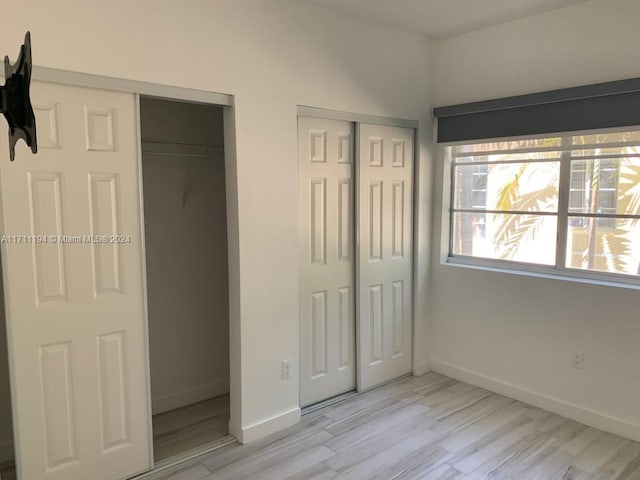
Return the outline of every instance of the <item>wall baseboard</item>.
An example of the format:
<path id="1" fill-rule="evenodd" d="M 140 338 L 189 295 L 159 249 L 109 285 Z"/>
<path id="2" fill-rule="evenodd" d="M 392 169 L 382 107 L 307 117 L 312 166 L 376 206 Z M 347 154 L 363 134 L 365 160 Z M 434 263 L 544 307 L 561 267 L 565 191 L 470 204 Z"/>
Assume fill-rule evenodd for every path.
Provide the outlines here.
<path id="1" fill-rule="evenodd" d="M 235 435 L 239 442 L 243 444 L 251 442 L 293 425 L 299 422 L 301 417 L 301 410 L 298 406 L 289 410 L 247 426 L 242 428 L 238 435 Z"/>
<path id="2" fill-rule="evenodd" d="M 154 415 L 168 411 L 205 400 L 228 393 L 229 393 L 229 379 L 223 379 L 215 382 L 194 387 L 189 389 L 158 397 L 152 399 L 152 413 Z"/>
<path id="3" fill-rule="evenodd" d="M 430 364 L 429 360 L 425 360 L 416 364 L 414 364 L 412 372 L 414 376 L 419 376 L 423 375 L 427 373 L 431 370 L 430 368 Z"/>
<path id="4" fill-rule="evenodd" d="M 442 374 L 463 382 L 471 384 L 557 414 L 601 430 L 636 441 L 640 441 L 640 425 L 631 423 L 619 418 L 595 411 L 573 403 L 524 388 L 483 374 L 431 358 L 430 363 L 431 371 Z"/>

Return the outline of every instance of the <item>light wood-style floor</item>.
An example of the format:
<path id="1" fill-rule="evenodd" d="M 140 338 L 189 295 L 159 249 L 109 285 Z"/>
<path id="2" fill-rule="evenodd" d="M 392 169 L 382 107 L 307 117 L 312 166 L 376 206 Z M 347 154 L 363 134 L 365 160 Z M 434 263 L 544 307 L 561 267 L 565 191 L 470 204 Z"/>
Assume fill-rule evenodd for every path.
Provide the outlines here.
<path id="1" fill-rule="evenodd" d="M 409 377 L 304 416 L 301 423 L 267 438 L 244 446 L 231 445 L 152 476 L 148 480 L 327 480 L 331 479 L 394 480 L 420 479 L 425 480 L 640 480 L 640 444 L 586 426 L 565 418 L 435 373 L 419 377 Z"/>
<path id="2" fill-rule="evenodd" d="M 222 438 L 228 434 L 228 427 L 230 402 L 228 394 L 153 416 L 153 432 L 154 456 L 156 463 L 170 457 Z"/>

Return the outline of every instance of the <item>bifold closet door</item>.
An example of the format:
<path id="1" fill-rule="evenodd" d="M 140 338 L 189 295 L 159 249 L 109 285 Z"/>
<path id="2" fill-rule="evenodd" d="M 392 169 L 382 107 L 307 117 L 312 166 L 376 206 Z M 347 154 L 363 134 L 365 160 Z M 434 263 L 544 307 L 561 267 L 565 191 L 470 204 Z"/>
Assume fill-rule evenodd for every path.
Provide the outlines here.
<path id="1" fill-rule="evenodd" d="M 354 389 L 356 385 L 355 356 L 354 247 L 353 123 L 333 120 L 300 117 L 299 122 L 300 253 L 300 406 L 306 406 Z"/>
<path id="2" fill-rule="evenodd" d="M 357 206 L 358 238 L 356 275 L 358 292 L 357 303 L 359 349 L 358 356 L 358 390 L 364 390 L 411 372 L 412 353 L 412 221 L 414 129 L 358 123 L 358 199 Z"/>
<path id="3" fill-rule="evenodd" d="M 3 237 L 2 246 L 17 465 L 22 480 L 110 480 L 127 478 L 151 467 L 146 345 L 145 332 L 136 125 L 135 95 L 50 84 L 32 83 L 31 91 L 37 122 L 39 154 L 33 155 L 20 141 L 14 162 L 9 161 L 6 135 L 0 135 L 0 164 L 2 191 Z"/>

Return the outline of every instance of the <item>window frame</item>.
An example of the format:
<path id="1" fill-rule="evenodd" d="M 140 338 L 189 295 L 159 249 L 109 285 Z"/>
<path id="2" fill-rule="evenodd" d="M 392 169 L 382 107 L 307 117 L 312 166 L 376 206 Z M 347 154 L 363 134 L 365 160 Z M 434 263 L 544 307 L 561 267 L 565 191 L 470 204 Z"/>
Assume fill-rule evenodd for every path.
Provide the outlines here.
<path id="1" fill-rule="evenodd" d="M 569 212 L 571 184 L 571 161 L 580 160 L 581 157 L 572 156 L 571 149 L 566 146 L 573 136 L 624 132 L 640 130 L 640 125 L 607 129 L 567 132 L 545 135 L 537 135 L 455 142 L 443 144 L 444 157 L 443 179 L 442 235 L 441 264 L 456 267 L 462 267 L 511 274 L 548 278 L 592 284 L 636 289 L 640 291 L 640 275 L 607 272 L 566 267 L 569 221 L 570 217 L 593 217 L 599 219 L 610 218 L 614 220 L 628 218 L 635 219 L 640 222 L 640 214 L 610 214 L 578 212 Z M 556 256 L 554 265 L 536 264 L 504 259 L 498 259 L 453 253 L 453 215 L 455 211 L 455 197 L 457 185 L 455 179 L 455 165 L 452 147 L 477 143 L 486 143 L 515 140 L 547 138 L 548 137 L 561 137 L 561 144 L 557 149 L 561 153 L 558 160 L 560 167 L 558 189 L 557 233 L 556 246 Z"/>

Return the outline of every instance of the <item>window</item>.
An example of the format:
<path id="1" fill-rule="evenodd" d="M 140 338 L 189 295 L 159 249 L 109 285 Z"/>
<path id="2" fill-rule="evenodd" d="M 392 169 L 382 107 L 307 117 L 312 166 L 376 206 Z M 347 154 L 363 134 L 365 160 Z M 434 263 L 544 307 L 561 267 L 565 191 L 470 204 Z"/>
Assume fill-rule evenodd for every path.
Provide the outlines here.
<path id="1" fill-rule="evenodd" d="M 539 265 L 544 271 L 583 272 L 587 271 L 635 276 L 640 275 L 640 130 L 623 132 L 603 132 L 591 134 L 502 141 L 462 145 L 451 147 L 452 204 L 450 214 L 451 235 L 450 258 L 468 263 L 510 265 Z"/>

